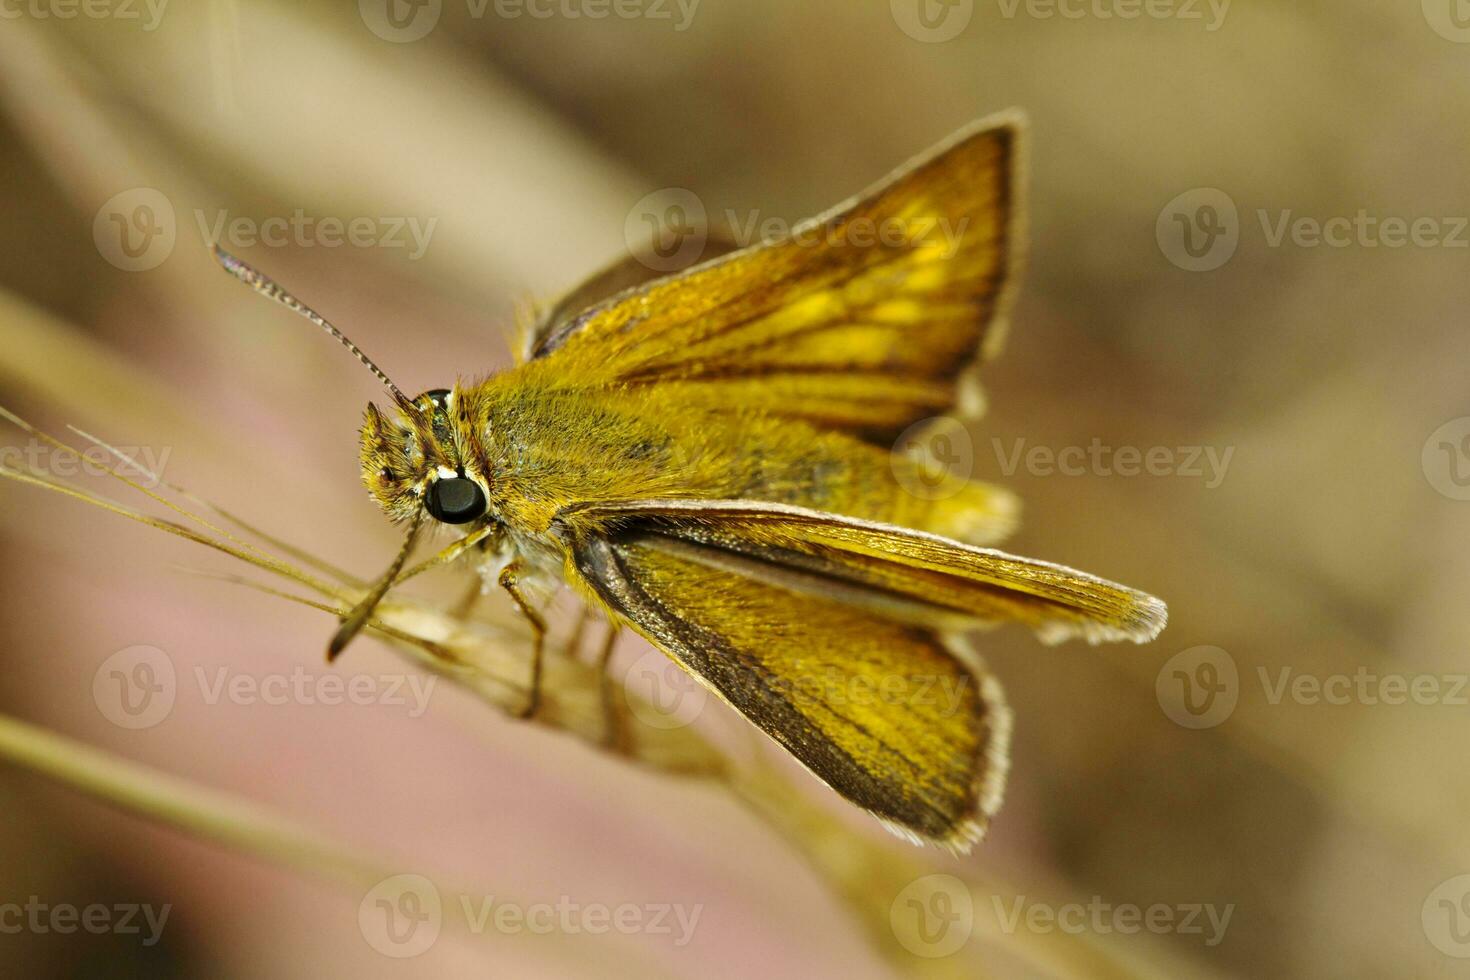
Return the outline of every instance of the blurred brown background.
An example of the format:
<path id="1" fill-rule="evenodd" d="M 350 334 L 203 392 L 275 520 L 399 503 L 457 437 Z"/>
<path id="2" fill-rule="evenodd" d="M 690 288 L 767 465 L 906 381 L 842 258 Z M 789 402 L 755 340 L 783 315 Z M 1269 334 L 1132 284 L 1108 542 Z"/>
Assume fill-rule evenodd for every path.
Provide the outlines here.
<path id="1" fill-rule="evenodd" d="M 518 304 L 553 297 L 623 248 L 645 194 L 683 187 L 708 210 L 793 220 L 831 205 L 973 118 L 1018 105 L 1032 117 L 1030 264 L 1007 352 L 985 372 L 991 410 L 971 441 L 974 472 L 1020 492 L 1027 520 L 1010 547 L 1152 590 L 1171 604 L 1171 626 L 1152 646 L 1049 649 L 1010 629 L 983 640 L 1017 712 L 1012 788 L 989 840 L 964 862 L 924 854 L 936 871 L 993 870 L 1019 890 L 976 895 L 965 972 L 1033 976 L 1006 955 L 1003 915 L 1015 903 L 1172 909 L 1174 926 L 1101 940 L 1169 957 L 1174 975 L 1364 977 L 1470 974 L 1470 860 L 1465 539 L 1467 521 L 1470 208 L 1470 28 L 1455 1 L 1269 4 L 879 0 L 507 3 L 181 3 L 73 8 L 58 0 L 0 5 L 0 403 L 58 432 L 68 423 L 166 458 L 164 475 L 365 576 L 380 570 L 396 540 L 357 484 L 355 427 L 373 380 L 330 342 L 213 270 L 203 230 L 220 220 L 368 219 L 362 244 L 327 248 L 322 227 L 235 248 L 346 328 L 409 391 L 504 367 Z M 789 846 L 723 795 L 620 765 L 565 738 L 503 720 L 445 685 L 421 718 L 389 705 L 207 703 L 194 673 L 316 674 L 329 620 L 306 609 L 178 573 L 171 565 L 229 567 L 181 543 L 39 490 L 0 481 L 0 708 L 130 758 L 254 799 L 385 853 L 552 901 L 700 904 L 692 942 L 635 935 L 632 955 L 580 936 L 610 975 L 886 977 L 893 971 Z M 118 814 L 7 766 L 0 770 L 0 902 L 151 903 L 173 909 L 157 945 L 129 935 L 0 934 L 0 959 L 28 975 L 400 976 L 557 975 L 542 946 L 448 937 L 414 960 L 381 957 L 358 930 L 358 895 Z M 92 692 L 100 664 L 137 644 L 163 649 L 186 681 L 168 718 L 136 731 L 109 722 Z M 1093 445 L 1159 451 L 1153 474 L 1089 461 L 1073 476 L 1014 453 Z M 377 643 L 362 642 L 340 669 L 371 674 L 400 664 Z M 1222 936 L 1177 927 L 1193 905 L 1232 910 Z"/>

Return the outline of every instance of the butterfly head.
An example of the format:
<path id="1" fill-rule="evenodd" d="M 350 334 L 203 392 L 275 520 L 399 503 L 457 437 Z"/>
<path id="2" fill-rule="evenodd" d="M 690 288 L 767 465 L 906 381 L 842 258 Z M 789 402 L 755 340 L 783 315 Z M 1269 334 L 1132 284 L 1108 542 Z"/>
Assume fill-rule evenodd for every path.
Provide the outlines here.
<path id="1" fill-rule="evenodd" d="M 421 511 L 444 525 L 467 525 L 483 519 L 488 509 L 488 479 L 475 467 L 474 454 L 464 438 L 458 390 L 432 389 L 413 399 L 397 399 L 397 412 L 391 416 L 369 403 L 361 433 L 360 455 L 363 481 L 376 503 L 395 521 L 409 520 Z"/>
<path id="2" fill-rule="evenodd" d="M 394 562 L 360 601 L 343 618 L 328 647 L 328 661 L 334 660 L 367 624 L 381 601 L 396 583 L 425 525 L 425 515 L 445 525 L 469 525 L 483 520 L 488 510 L 489 481 L 474 461 L 483 457 L 469 405 L 459 399 L 464 390 L 433 389 L 411 399 L 343 332 L 267 276 L 215 245 L 212 252 L 224 270 L 257 292 L 295 312 L 332 336 L 383 384 L 398 409 L 392 418 L 370 403 L 361 432 L 362 477 L 371 495 L 391 519 L 410 523 Z"/>

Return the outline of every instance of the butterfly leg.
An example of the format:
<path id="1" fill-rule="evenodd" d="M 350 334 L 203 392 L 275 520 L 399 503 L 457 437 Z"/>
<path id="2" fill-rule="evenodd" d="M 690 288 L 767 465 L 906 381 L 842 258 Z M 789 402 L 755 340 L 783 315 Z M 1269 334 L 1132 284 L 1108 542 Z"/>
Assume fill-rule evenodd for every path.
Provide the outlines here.
<path id="1" fill-rule="evenodd" d="M 527 703 L 517 716 L 530 719 L 536 712 L 540 703 L 544 642 L 547 630 L 545 619 L 530 603 L 518 585 L 519 565 L 513 561 L 500 572 L 498 580 L 500 586 L 506 590 L 530 623 L 533 635 L 530 691 Z"/>
<path id="2" fill-rule="evenodd" d="M 465 592 L 448 610 L 448 614 L 457 621 L 464 622 L 469 620 L 479 600 L 486 592 L 485 578 L 477 572 L 470 577 L 469 586 Z M 464 540 L 456 542 L 445 549 L 433 560 L 438 563 L 445 563 L 458 556 L 471 547 L 482 554 L 491 550 L 499 540 L 492 535 L 485 535 L 472 545 L 466 547 Z"/>
<path id="3" fill-rule="evenodd" d="M 608 630 L 598 655 L 599 689 L 603 720 L 603 745 L 622 753 L 626 748 L 626 735 L 625 720 L 615 697 L 609 670 L 611 659 L 622 627 L 609 621 Z"/>
<path id="4" fill-rule="evenodd" d="M 580 608 L 571 633 L 567 638 L 562 649 L 566 658 L 570 660 L 576 659 L 578 652 L 581 648 L 586 627 L 592 617 L 591 610 L 583 603 Z"/>
<path id="5" fill-rule="evenodd" d="M 450 608 L 448 612 L 451 617 L 459 621 L 468 621 L 478 601 L 483 593 L 483 583 L 479 576 L 475 575 L 472 579 L 469 587 L 463 595 Z"/>

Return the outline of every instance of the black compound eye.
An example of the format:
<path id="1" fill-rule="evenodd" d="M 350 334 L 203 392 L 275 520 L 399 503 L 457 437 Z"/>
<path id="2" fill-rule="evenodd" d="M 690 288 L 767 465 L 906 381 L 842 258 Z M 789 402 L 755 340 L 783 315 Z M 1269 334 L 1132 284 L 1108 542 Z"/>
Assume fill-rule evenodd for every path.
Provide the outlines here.
<path id="1" fill-rule="evenodd" d="M 463 524 L 476 520 L 486 512 L 487 502 L 484 493 L 475 481 L 461 477 L 439 478 L 427 488 L 425 503 L 430 515 L 440 522 L 451 524 Z"/>

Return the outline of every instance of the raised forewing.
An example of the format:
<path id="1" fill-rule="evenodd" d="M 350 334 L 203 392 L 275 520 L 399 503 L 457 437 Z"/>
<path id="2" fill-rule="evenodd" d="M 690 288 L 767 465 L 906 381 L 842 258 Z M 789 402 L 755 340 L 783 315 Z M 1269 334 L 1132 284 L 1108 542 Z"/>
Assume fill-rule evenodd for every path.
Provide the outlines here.
<path id="1" fill-rule="evenodd" d="M 979 122 L 858 197 L 780 237 L 621 293 L 541 334 L 532 356 L 577 359 L 583 377 L 629 384 L 679 384 L 695 396 L 807 419 L 877 439 L 890 439 L 910 424 L 953 408 L 967 365 L 996 349 L 1002 337 L 1022 254 L 1022 219 L 1018 175 L 1024 126 L 1018 113 Z"/>

